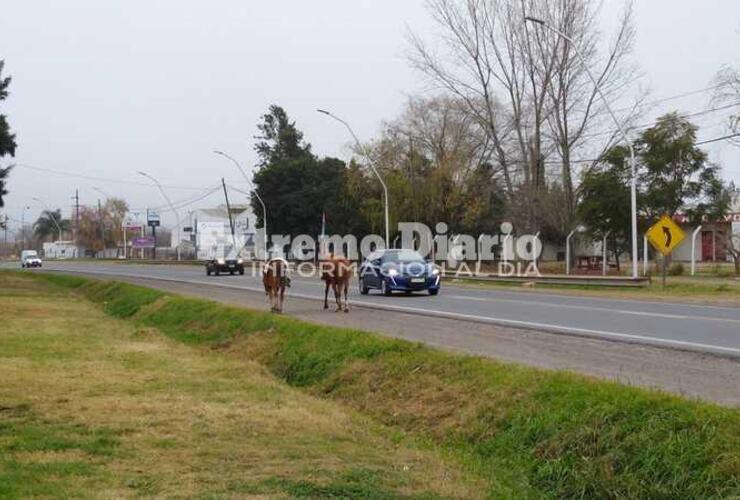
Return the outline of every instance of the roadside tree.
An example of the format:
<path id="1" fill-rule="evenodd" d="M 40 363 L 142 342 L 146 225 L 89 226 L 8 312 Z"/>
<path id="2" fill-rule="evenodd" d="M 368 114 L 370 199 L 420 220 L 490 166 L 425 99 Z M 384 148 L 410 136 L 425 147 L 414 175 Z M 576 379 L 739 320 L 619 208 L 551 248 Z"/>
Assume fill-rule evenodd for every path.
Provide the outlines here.
<path id="1" fill-rule="evenodd" d="M 614 128 L 585 67 L 595 74 L 600 88 L 609 101 L 615 102 L 626 96 L 637 75 L 630 58 L 634 40 L 631 8 L 628 3 L 611 41 L 605 42 L 598 24 L 601 2 L 589 0 L 431 0 L 427 6 L 440 31 L 433 44 L 412 33 L 410 58 L 412 65 L 464 104 L 466 113 L 484 130 L 491 153 L 491 164 L 501 176 L 503 192 L 508 202 L 515 198 L 524 211 L 525 231 L 541 230 L 550 214 L 537 201 L 551 189 L 553 181 L 557 178 L 567 219 L 573 220 L 575 212 L 575 180 L 578 176 L 577 158 L 599 156 L 621 139 L 616 131 L 602 132 Z M 572 45 L 556 34 L 539 26 L 524 22 L 524 14 L 544 20 L 572 38 L 583 58 L 579 57 Z M 620 113 L 620 120 L 628 122 L 636 115 L 639 105 Z"/>
<path id="2" fill-rule="evenodd" d="M 709 162 L 706 153 L 696 145 L 696 137 L 697 127 L 678 113 L 674 112 L 660 117 L 654 126 L 647 129 L 642 133 L 636 143 L 640 166 L 639 183 L 642 191 L 640 205 L 642 211 L 649 220 L 654 220 L 664 214 L 672 216 L 679 212 L 686 213 L 693 223 L 700 223 L 703 218 L 717 219 L 724 215 L 729 205 L 729 198 L 723 194 L 724 189 L 719 173 L 719 167 Z"/>
<path id="3" fill-rule="evenodd" d="M 6 156 L 14 156 L 16 147 L 15 135 L 11 133 L 9 125 L 5 114 L 0 114 L 0 159 Z M 0 167 L 0 208 L 4 207 L 4 196 L 8 194 L 7 187 L 7 180 L 12 167 L 11 165 L 6 167 Z M 2 74 L 4 66 L 4 61 L 0 59 L 0 102 L 6 99 L 8 95 L 8 88 L 11 81 L 10 77 L 3 78 Z"/>
<path id="4" fill-rule="evenodd" d="M 323 212 L 332 223 L 332 232 L 350 232 L 360 223 L 354 200 L 347 198 L 346 191 L 348 171 L 343 161 L 333 158 L 317 158 L 311 151 L 311 146 L 303 140 L 303 133 L 296 128 L 295 122 L 291 121 L 283 108 L 273 104 L 258 126 L 260 133 L 255 149 L 259 157 L 259 168 L 254 177 L 254 182 L 257 192 L 264 201 L 267 209 L 270 234 L 319 234 Z M 262 211 L 255 198 L 252 204 L 261 221 Z"/>
<path id="5" fill-rule="evenodd" d="M 608 152 L 604 162 L 591 169 L 583 175 L 578 192 L 577 218 L 585 226 L 588 236 L 595 240 L 600 240 L 607 234 L 608 247 L 614 254 L 618 270 L 620 267 L 620 256 L 629 250 L 631 221 L 630 214 L 630 169 L 626 160 L 626 147 L 618 146 Z"/>
<path id="6" fill-rule="evenodd" d="M 43 241 L 50 237 L 54 239 L 58 238 L 60 228 L 63 234 L 66 231 L 70 231 L 71 227 L 70 221 L 62 218 L 61 208 L 52 211 L 44 210 L 34 224 L 34 235 L 39 241 Z"/>

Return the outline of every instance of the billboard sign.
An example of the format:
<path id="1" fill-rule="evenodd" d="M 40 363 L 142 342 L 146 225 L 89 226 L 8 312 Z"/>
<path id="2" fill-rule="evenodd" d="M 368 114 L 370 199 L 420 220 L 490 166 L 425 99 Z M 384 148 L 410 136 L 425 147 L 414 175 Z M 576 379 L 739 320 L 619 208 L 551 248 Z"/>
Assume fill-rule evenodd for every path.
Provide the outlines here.
<path id="1" fill-rule="evenodd" d="M 140 236 L 132 239 L 132 248 L 155 248 L 155 240 L 153 236 Z"/>
<path id="2" fill-rule="evenodd" d="M 147 209 L 147 225 L 151 227 L 159 227 L 160 225 L 160 217 L 158 211 L 151 209 Z"/>

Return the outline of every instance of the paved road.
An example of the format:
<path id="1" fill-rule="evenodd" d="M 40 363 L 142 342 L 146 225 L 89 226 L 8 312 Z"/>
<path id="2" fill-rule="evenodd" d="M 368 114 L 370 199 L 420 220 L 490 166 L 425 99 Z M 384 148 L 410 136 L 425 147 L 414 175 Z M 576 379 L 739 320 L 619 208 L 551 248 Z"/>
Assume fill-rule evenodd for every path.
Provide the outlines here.
<path id="1" fill-rule="evenodd" d="M 594 298 L 454 286 L 445 284 L 437 297 L 422 295 L 384 297 L 376 294 L 361 296 L 353 285 L 351 292 L 350 303 L 357 306 L 479 323 L 489 323 L 507 326 L 669 347 L 740 357 L 740 308 L 614 299 Z M 192 266 L 149 265 L 79 262 L 47 262 L 44 269 L 136 278 L 145 278 L 199 285 L 217 285 L 225 288 L 261 291 L 259 278 L 251 276 L 234 276 L 206 277 L 204 269 Z M 323 285 L 317 279 L 294 277 L 290 295 L 306 299 L 323 299 Z"/>

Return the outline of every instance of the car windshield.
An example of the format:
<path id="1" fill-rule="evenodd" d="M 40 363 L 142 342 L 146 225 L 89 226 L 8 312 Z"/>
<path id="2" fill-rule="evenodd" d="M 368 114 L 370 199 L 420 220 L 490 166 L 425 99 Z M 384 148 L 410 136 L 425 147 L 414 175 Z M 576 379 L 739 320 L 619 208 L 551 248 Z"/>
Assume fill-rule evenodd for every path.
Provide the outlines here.
<path id="1" fill-rule="evenodd" d="M 417 252 L 412 250 L 392 250 L 385 253 L 384 252 L 383 259 L 384 262 L 388 262 L 409 263 L 423 261 L 423 257 Z"/>
<path id="2" fill-rule="evenodd" d="M 24 253 L 25 257 L 37 257 L 37 255 L 38 255 L 36 251 L 27 251 L 25 252 Z"/>

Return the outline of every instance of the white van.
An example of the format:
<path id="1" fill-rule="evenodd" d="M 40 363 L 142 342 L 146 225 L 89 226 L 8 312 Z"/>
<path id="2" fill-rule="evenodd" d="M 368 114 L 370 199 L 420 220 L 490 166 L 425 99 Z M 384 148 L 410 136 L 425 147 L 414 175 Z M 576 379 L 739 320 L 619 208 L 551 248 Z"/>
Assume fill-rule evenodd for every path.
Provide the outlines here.
<path id="1" fill-rule="evenodd" d="M 42 267 L 42 262 L 38 254 L 35 250 L 25 250 L 21 252 L 21 268 Z"/>

